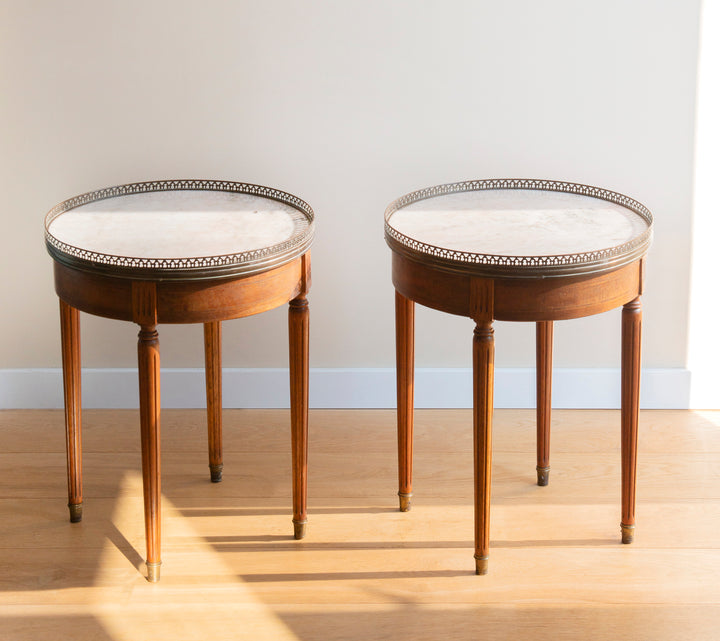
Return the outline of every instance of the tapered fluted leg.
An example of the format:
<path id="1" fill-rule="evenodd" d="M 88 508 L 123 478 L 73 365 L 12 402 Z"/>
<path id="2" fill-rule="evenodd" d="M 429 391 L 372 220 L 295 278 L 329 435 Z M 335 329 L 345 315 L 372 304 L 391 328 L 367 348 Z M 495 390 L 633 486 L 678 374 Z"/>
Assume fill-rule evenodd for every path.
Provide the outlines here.
<path id="1" fill-rule="evenodd" d="M 492 455 L 492 431 L 494 368 L 494 333 L 491 321 L 481 321 L 476 325 L 473 338 L 473 387 L 474 427 L 473 438 L 475 490 L 474 494 L 475 522 L 475 548 L 476 574 L 486 574 L 488 570 L 489 546 L 489 527 Z"/>
<path id="2" fill-rule="evenodd" d="M 140 408 L 143 487 L 145 514 L 145 530 L 146 536 L 148 581 L 155 582 L 159 580 L 161 560 L 160 549 L 161 532 L 160 511 L 160 366 L 158 334 L 154 325 L 140 327 L 138 342 L 138 361 Z"/>
<path id="3" fill-rule="evenodd" d="M 395 298 L 396 340 L 397 419 L 398 446 L 399 496 L 400 511 L 407 511 L 411 509 L 413 457 L 414 380 L 414 302 L 406 298 L 396 291 Z"/>
<path id="4" fill-rule="evenodd" d="M 640 297 L 622 307 L 622 371 L 621 426 L 622 488 L 622 514 L 621 527 L 623 543 L 631 543 L 634 537 L 635 523 L 635 508 L 637 445 L 641 360 L 641 335 L 642 313 Z"/>
<path id="5" fill-rule="evenodd" d="M 79 316 L 79 311 L 61 300 L 60 305 L 62 357 L 66 432 L 66 444 L 68 487 L 68 505 L 71 522 L 79 522 L 82 518 L 83 501 L 82 490 L 82 450 L 81 427 L 81 370 Z"/>
<path id="6" fill-rule="evenodd" d="M 551 419 L 552 362 L 553 334 L 553 321 L 548 321 L 536 322 L 536 419 L 537 441 L 537 485 L 546 486 L 549 480 L 549 470 Z"/>
<path id="7" fill-rule="evenodd" d="M 291 421 L 292 471 L 293 483 L 293 519 L 295 539 L 301 539 L 306 535 L 307 513 L 307 476 L 308 454 L 308 406 L 309 384 L 309 306 L 306 297 L 302 295 L 289 302 L 289 346 Z"/>
<path id="8" fill-rule="evenodd" d="M 223 461 L 222 454 L 222 376 L 221 343 L 221 322 L 216 322 L 204 323 L 205 366 L 207 409 L 209 465 L 211 477 L 211 481 L 216 483 L 222 480 Z"/>

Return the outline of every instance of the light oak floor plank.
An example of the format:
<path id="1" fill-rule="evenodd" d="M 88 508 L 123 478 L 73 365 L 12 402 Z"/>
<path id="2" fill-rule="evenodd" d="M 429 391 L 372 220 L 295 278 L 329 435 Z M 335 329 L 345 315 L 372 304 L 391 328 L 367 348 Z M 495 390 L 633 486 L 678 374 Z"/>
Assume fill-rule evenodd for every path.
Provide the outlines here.
<path id="1" fill-rule="evenodd" d="M 221 485 L 208 480 L 204 410 L 163 411 L 163 578 L 152 586 L 143 578 L 145 552 L 137 411 L 101 410 L 84 411 L 84 522 L 71 525 L 67 519 L 62 411 L 0 411 L 0 592 L 0 637 L 5 641 L 64 638 L 118 641 L 145 639 L 399 639 L 562 639 L 717 640 L 720 602 L 720 412 L 659 411 L 641 412 L 636 542 L 628 546 L 619 544 L 620 494 L 619 413 L 611 411 L 554 411 L 550 486 L 534 486 L 534 411 L 503 410 L 495 412 L 490 573 L 483 578 L 473 575 L 471 413 L 465 410 L 417 411 L 413 510 L 397 512 L 395 416 L 388 410 L 321 410 L 310 412 L 309 534 L 302 542 L 292 539 L 288 412 L 272 410 L 225 410 L 225 475 Z"/>

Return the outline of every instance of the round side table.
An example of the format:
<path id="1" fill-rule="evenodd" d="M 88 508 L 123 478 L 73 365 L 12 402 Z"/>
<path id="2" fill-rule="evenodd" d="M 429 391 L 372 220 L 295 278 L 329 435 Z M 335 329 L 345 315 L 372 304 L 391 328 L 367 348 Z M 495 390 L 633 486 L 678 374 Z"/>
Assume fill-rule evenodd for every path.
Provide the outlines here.
<path id="1" fill-rule="evenodd" d="M 536 322 L 537 430 L 537 484 L 547 486 L 549 475 L 549 454 L 553 321 L 589 316 L 622 306 L 622 383 L 621 408 L 622 509 L 621 530 L 623 544 L 632 542 L 635 525 L 635 479 L 640 376 L 641 295 L 643 290 L 644 260 L 652 239 L 652 216 L 645 206 L 621 194 L 580 184 L 539 180 L 501 179 L 472 181 L 436 186 L 410 193 L 391 203 L 385 213 L 385 238 L 392 251 L 392 278 L 396 293 L 397 408 L 400 510 L 408 511 L 412 494 L 412 458 L 414 370 L 414 303 L 449 313 L 469 317 L 476 322 L 473 338 L 473 383 L 476 574 L 486 574 L 488 568 L 494 361 L 493 320 Z"/>
<path id="2" fill-rule="evenodd" d="M 222 478 L 221 321 L 256 314 L 289 303 L 289 346 L 294 536 L 302 539 L 306 529 L 309 305 L 306 298 L 310 285 L 310 245 L 314 234 L 313 213 L 308 204 L 293 195 L 271 188 L 227 181 L 169 180 L 122 185 L 87 193 L 60 203 L 46 215 L 45 244 L 54 261 L 55 287 L 60 303 L 70 521 L 82 520 L 81 412 L 79 311 L 108 318 L 131 321 L 139 325 L 138 352 L 142 461 L 148 581 L 160 580 L 160 363 L 157 325 L 161 323 L 204 323 L 209 455 L 211 480 L 218 483 Z"/>

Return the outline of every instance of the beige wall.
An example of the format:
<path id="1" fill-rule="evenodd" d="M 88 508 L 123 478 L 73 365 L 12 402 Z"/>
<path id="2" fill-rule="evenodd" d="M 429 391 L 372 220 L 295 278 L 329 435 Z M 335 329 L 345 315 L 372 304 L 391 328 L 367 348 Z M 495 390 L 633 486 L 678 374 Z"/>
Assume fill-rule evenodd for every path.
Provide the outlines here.
<path id="1" fill-rule="evenodd" d="M 42 242 L 42 216 L 55 202 L 80 192 L 127 181 L 176 177 L 224 178 L 267 184 L 295 193 L 312 204 L 318 217 L 311 307 L 313 367 L 388 367 L 393 365 L 393 298 L 389 275 L 389 253 L 382 238 L 382 214 L 387 202 L 409 190 L 441 182 L 484 177 L 546 177 L 595 184 L 626 193 L 647 204 L 656 216 L 656 238 L 649 262 L 645 308 L 644 365 L 656 368 L 685 366 L 694 108 L 699 0 L 544 0 L 412 0 L 114 1 L 0 0 L 0 259 L 1 263 L 0 368 L 59 367 L 59 332 L 50 261 Z M 265 316 L 226 324 L 224 364 L 233 367 L 282 367 L 286 362 L 285 313 L 277 310 Z M 614 314 L 562 324 L 556 330 L 556 364 L 561 367 L 617 367 L 619 349 L 619 315 Z M 469 367 L 470 321 L 425 311 L 418 318 L 417 364 L 429 367 Z M 94 367 L 126 367 L 135 364 L 135 329 L 128 324 L 84 317 L 83 364 Z M 202 365 L 199 327 L 162 327 L 163 366 L 179 367 Z M 499 324 L 496 361 L 499 367 L 529 367 L 534 359 L 532 326 Z"/>

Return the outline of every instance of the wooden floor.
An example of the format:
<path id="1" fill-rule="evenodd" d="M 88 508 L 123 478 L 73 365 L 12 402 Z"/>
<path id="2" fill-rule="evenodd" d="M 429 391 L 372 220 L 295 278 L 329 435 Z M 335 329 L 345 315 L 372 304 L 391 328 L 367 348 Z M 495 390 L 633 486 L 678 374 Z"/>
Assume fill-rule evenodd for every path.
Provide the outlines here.
<path id="1" fill-rule="evenodd" d="M 83 523 L 69 524 L 66 502 L 63 414 L 58 411 L 0 411 L 0 637 L 3 641 L 61 639 L 105 641 L 172 640 L 431 640 L 711 640 L 720 639 L 720 413 L 675 411 L 641 412 L 636 541 L 631 545 L 620 545 L 619 411 L 558 411 L 554 412 L 550 486 L 535 486 L 534 411 L 506 410 L 495 412 L 490 572 L 485 578 L 473 575 L 471 419 L 470 411 L 425 410 L 416 412 L 414 509 L 406 514 L 397 512 L 394 412 L 382 410 L 342 411 L 317 410 L 311 413 L 308 538 L 292 540 L 288 411 L 234 410 L 225 412 L 225 470 L 222 484 L 210 484 L 206 458 L 204 411 L 175 410 L 163 412 L 163 564 L 160 584 L 145 581 L 138 417 L 136 411 L 85 411 L 84 416 L 85 511 Z"/>

